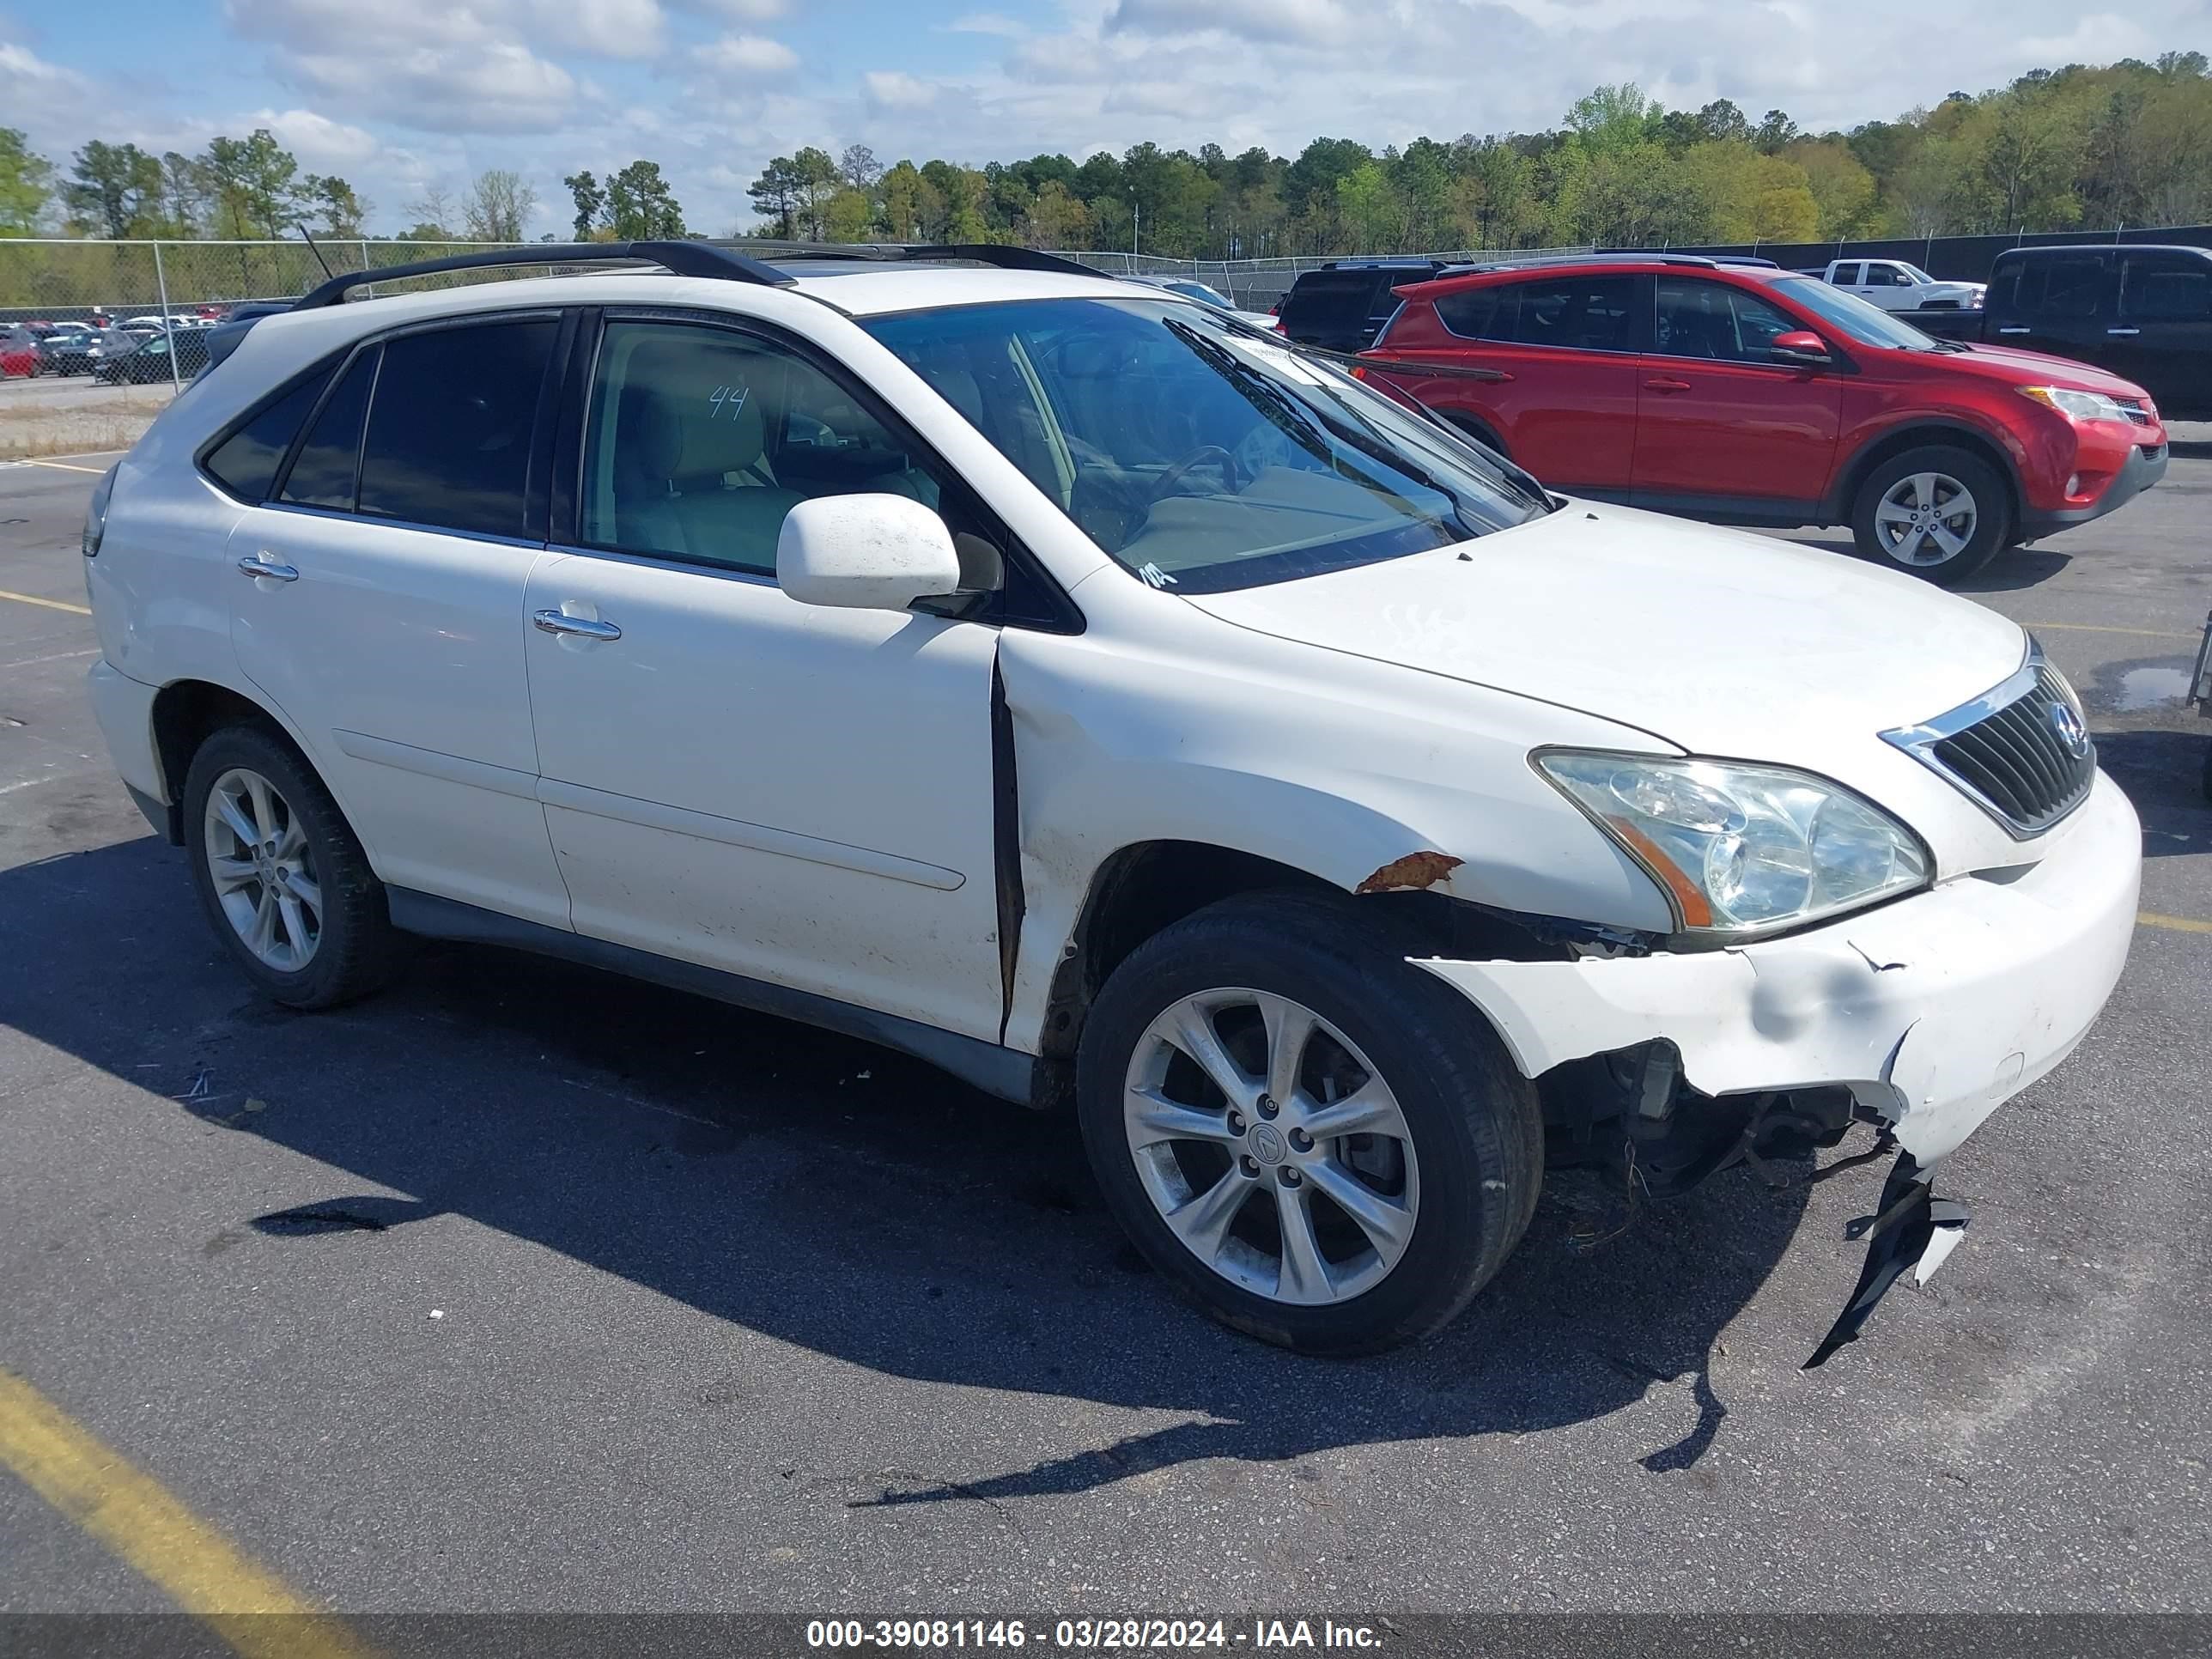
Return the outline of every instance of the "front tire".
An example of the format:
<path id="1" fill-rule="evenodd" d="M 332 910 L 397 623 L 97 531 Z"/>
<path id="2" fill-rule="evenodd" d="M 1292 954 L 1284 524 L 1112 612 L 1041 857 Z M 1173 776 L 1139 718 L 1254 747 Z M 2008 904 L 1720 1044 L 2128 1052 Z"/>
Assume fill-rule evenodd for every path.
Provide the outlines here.
<path id="1" fill-rule="evenodd" d="M 2012 509 L 2008 486 L 1997 470 L 1971 451 L 1935 444 L 1903 452 L 1875 467 L 1857 490 L 1851 513 L 1851 528 L 1861 555 L 1943 586 L 1954 586 L 1980 571 L 2012 538 Z"/>
<path id="2" fill-rule="evenodd" d="M 186 774 L 183 821 L 194 881 L 211 926 L 249 980 L 279 1004 L 302 1010 L 333 1007 L 381 988 L 397 965 L 398 945 L 384 889 L 328 790 L 291 745 L 266 726 L 243 725 L 220 728 L 200 746 Z"/>
<path id="3" fill-rule="evenodd" d="M 1449 1321 L 1497 1272 L 1527 1229 L 1542 1179 L 1543 1131 L 1538 1099 L 1478 1010 L 1405 958 L 1421 946 L 1353 900 L 1273 891 L 1224 901 L 1170 927 L 1139 947 L 1110 975 L 1088 1016 L 1078 1057 L 1078 1110 L 1086 1150 L 1109 1206 L 1150 1262 L 1211 1316 L 1243 1332 L 1303 1352 L 1342 1355 L 1378 1351 L 1426 1334 Z"/>

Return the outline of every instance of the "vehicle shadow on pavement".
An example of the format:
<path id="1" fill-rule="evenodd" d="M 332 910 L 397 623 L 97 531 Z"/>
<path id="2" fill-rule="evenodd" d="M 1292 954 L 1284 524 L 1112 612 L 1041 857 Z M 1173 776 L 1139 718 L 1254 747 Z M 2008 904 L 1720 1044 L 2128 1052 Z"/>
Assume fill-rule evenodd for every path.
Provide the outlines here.
<path id="1" fill-rule="evenodd" d="M 1981 572 L 1959 583 L 1954 591 L 1964 595 L 2022 590 L 2039 586 L 2069 568 L 2073 556 L 2057 550 L 2033 545 L 2007 549 L 1998 553 Z M 1863 558 L 1848 533 L 1827 536 L 1791 538 L 1795 544 L 1813 550 L 1829 552 L 1844 558 L 1859 559 L 1878 568 L 1893 568 L 1884 560 Z"/>
<path id="2" fill-rule="evenodd" d="M 2212 827 L 2212 809 L 2208 809 L 2203 786 L 2208 744 L 2212 738 L 2203 722 L 2191 718 L 2187 729 L 2151 728 L 2095 732 L 2099 763 L 2120 786 L 2136 811 L 2143 827 L 2143 854 L 2147 860 L 2203 852 Z"/>
<path id="3" fill-rule="evenodd" d="M 1555 1176 L 1525 1243 L 1468 1313 L 1429 1343 L 1356 1363 L 1301 1359 L 1227 1333 L 1177 1302 L 1122 1241 L 1093 1191 L 1071 1122 L 994 1102 L 921 1064 L 855 1042 L 603 975 L 493 950 L 431 946 L 383 996 L 327 1015 L 295 1016 L 258 1000 L 221 954 L 193 901 L 181 854 L 149 837 L 0 871 L 0 1006 L 25 1033 L 145 1089 L 149 1110 L 185 1112 L 329 1165 L 327 1182 L 289 1207 L 238 1218 L 203 1251 L 379 1249 L 373 1236 L 431 1216 L 457 1216 L 573 1257 L 754 1332 L 903 1379 L 1077 1399 L 1183 1420 L 1012 1469 L 880 1473 L 869 1506 L 1080 1492 L 1191 1459 L 1273 1461 L 1354 1445 L 1431 1437 L 1536 1434 L 1614 1413 L 1657 1388 L 1678 1388 L 1698 1411 L 1690 1432 L 1638 1458 L 1657 1473 L 1686 1470 L 1711 1447 L 1728 1413 L 1705 1370 L 1717 1340 L 1767 1278 L 1806 1208 L 1804 1174 L 1777 1191 L 1739 1169 L 1680 1201 L 1633 1211 L 1594 1176 Z"/>

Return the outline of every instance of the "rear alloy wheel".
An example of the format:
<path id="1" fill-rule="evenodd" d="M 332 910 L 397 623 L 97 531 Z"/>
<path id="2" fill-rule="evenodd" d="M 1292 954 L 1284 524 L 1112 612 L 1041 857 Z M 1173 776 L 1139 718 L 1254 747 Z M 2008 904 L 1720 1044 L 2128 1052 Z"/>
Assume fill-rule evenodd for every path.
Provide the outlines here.
<path id="1" fill-rule="evenodd" d="M 259 988 L 279 1003 L 302 1010 L 337 1006 L 380 987 L 398 963 L 398 939 L 390 922 L 388 900 L 355 835 L 320 780 L 291 745 L 272 730 L 255 724 L 219 729 L 203 743 L 186 773 L 183 812 L 195 884 L 210 921 L 240 967 Z"/>
<path id="2" fill-rule="evenodd" d="M 1212 904 L 1152 937 L 1118 965 L 1089 1010 L 1078 1057 L 1078 1108 L 1085 1147 L 1109 1208 L 1152 1265 L 1214 1317 L 1243 1332 L 1304 1352 L 1345 1354 L 1376 1351 L 1436 1330 L 1496 1273 L 1527 1227 L 1542 1177 L 1543 1138 L 1537 1098 L 1477 1009 L 1407 958 L 1428 948 L 1386 916 L 1346 897 L 1277 890 Z"/>
<path id="3" fill-rule="evenodd" d="M 1852 529 L 1861 552 L 1940 585 L 1953 586 L 1978 572 L 2012 538 L 2009 495 L 2002 478 L 1988 464 L 1965 450 L 1931 446 L 1904 453 L 1879 465 L 1862 485 L 1852 514 Z"/>

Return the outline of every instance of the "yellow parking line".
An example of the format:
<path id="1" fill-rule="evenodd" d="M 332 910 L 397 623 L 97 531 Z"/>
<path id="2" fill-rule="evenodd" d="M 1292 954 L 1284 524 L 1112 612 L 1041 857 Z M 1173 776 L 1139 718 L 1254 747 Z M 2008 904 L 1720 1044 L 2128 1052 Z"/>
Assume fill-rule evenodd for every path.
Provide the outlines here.
<path id="1" fill-rule="evenodd" d="M 0 599 L 9 600 L 89 617 L 92 613 L 89 607 L 0 589 Z"/>
<path id="2" fill-rule="evenodd" d="M 2202 639 L 2201 633 L 2185 633 L 2109 625 L 2046 622 L 2021 623 L 2032 631 L 2063 630 L 2067 631 L 2084 631 L 2185 641 L 2194 643 Z"/>
<path id="3" fill-rule="evenodd" d="M 97 476 L 104 473 L 108 469 L 74 465 L 66 462 L 44 459 L 33 459 L 26 458 L 20 464 L 88 473 Z"/>
<path id="4" fill-rule="evenodd" d="M 369 1651 L 348 1632 L 237 1550 L 215 1528 L 80 1425 L 27 1382 L 0 1369 L 0 1460 L 47 1503 L 122 1559 L 246 1659 L 368 1659 Z"/>
<path id="5" fill-rule="evenodd" d="M 2140 912 L 2136 920 L 2139 926 L 2172 931 L 2212 934 L 2212 921 L 2167 915 L 2155 913 Z"/>

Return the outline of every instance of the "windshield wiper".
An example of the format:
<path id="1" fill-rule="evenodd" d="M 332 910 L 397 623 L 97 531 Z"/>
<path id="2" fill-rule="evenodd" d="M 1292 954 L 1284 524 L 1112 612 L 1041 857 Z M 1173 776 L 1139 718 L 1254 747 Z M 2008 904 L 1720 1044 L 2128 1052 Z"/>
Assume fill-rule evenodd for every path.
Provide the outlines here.
<path id="1" fill-rule="evenodd" d="M 1285 426 L 1275 411 L 1289 416 L 1310 434 L 1316 431 L 1333 436 L 1368 459 L 1392 469 L 1451 501 L 1462 526 L 1472 534 L 1482 534 L 1486 527 L 1466 518 L 1467 506 L 1459 491 L 1440 481 L 1405 455 L 1295 400 L 1273 380 L 1214 341 L 1207 340 L 1188 325 L 1169 318 L 1164 325 L 1273 422 L 1334 471 L 1340 465 L 1324 447 L 1317 448 Z"/>

